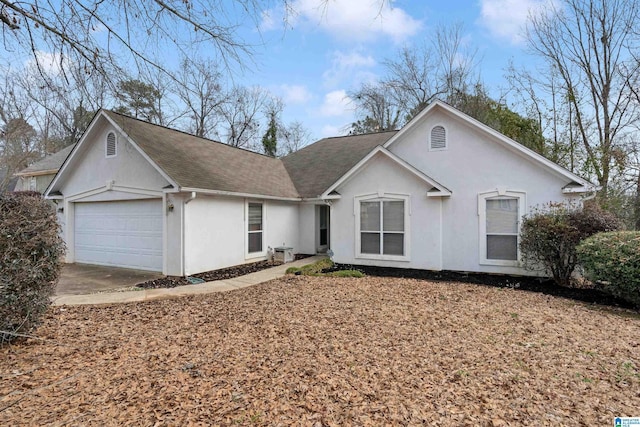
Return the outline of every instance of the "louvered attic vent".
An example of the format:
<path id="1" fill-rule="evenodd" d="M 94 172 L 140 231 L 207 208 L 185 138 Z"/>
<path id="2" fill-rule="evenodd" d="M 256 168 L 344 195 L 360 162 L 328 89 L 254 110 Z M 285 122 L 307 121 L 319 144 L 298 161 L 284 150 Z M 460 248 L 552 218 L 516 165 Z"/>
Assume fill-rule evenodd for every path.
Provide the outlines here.
<path id="1" fill-rule="evenodd" d="M 431 132 L 430 145 L 431 150 L 439 150 L 446 149 L 447 147 L 446 135 L 446 131 L 444 127 L 439 125 L 432 128 Z"/>
<path id="2" fill-rule="evenodd" d="M 116 156 L 117 152 L 116 150 L 117 146 L 116 141 L 116 136 L 114 132 L 109 132 L 107 136 L 106 143 L 106 156 L 108 157 L 112 157 Z"/>

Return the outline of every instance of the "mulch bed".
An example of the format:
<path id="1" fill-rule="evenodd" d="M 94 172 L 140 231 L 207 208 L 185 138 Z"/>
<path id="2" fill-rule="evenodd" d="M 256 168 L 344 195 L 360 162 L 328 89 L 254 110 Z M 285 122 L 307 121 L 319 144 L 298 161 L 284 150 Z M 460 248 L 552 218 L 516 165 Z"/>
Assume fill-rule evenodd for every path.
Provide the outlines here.
<path id="1" fill-rule="evenodd" d="M 368 276 L 361 279 L 293 276 L 234 291 L 164 300 L 104 306 L 53 307 L 34 338 L 0 349 L 0 425 L 13 426 L 120 426 L 229 425 L 252 426 L 415 426 L 608 426 L 616 416 L 638 416 L 640 405 L 640 316 L 618 310 L 595 310 L 587 305 L 539 293 L 470 284 Z"/>
<path id="2" fill-rule="evenodd" d="M 433 281 L 460 282 L 502 288 L 510 288 L 567 298 L 583 302 L 627 309 L 640 309 L 629 302 L 615 297 L 592 286 L 578 287 L 568 287 L 560 286 L 550 279 L 525 276 L 518 276 L 476 273 L 467 273 L 451 271 L 435 271 L 356 265 L 336 264 L 330 269 L 323 270 L 327 272 L 345 270 L 358 270 L 368 276 L 383 277 L 409 278 Z"/>
<path id="3" fill-rule="evenodd" d="M 266 260 L 252 263 L 244 264 L 216 270 L 195 274 L 191 276 L 202 280 L 206 282 L 236 278 L 241 276 L 259 271 L 276 266 L 281 265 L 281 262 L 270 261 Z M 134 285 L 144 289 L 171 288 L 193 284 L 187 278 L 172 276 L 167 276 L 162 278 L 151 280 Z M 313 256 L 307 254 L 295 254 L 295 260 L 302 259 Z"/>

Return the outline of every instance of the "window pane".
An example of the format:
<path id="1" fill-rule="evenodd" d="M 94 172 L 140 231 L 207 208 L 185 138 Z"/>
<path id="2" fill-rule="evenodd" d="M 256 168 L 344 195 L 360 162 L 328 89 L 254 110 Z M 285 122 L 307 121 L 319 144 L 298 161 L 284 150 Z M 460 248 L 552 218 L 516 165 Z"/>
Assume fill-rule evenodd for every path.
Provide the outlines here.
<path id="1" fill-rule="evenodd" d="M 504 260 L 517 260 L 517 236 L 491 235 L 487 235 L 487 259 Z"/>
<path id="2" fill-rule="evenodd" d="M 253 232 L 248 234 L 248 250 L 250 253 L 257 252 L 262 252 L 262 232 Z"/>
<path id="3" fill-rule="evenodd" d="M 360 227 L 362 231 L 380 231 L 380 202 L 361 202 L 360 207 Z"/>
<path id="4" fill-rule="evenodd" d="M 383 231 L 404 231 L 404 201 L 384 201 L 383 204 Z"/>
<path id="5" fill-rule="evenodd" d="M 380 254 L 380 233 L 361 233 L 361 253 L 374 254 Z"/>
<path id="6" fill-rule="evenodd" d="M 486 225 L 487 233 L 510 233 L 517 234 L 518 208 L 518 199 L 500 199 L 496 200 L 486 200 Z"/>
<path id="7" fill-rule="evenodd" d="M 327 228 L 328 222 L 328 213 L 329 209 L 328 206 L 320 206 L 319 209 L 319 218 L 320 228 Z"/>
<path id="8" fill-rule="evenodd" d="M 404 234 L 399 233 L 395 233 L 391 234 L 385 233 L 383 237 L 383 250 L 385 255 L 404 255 Z"/>
<path id="9" fill-rule="evenodd" d="M 324 229 L 320 229 L 319 238 L 319 244 L 322 246 L 324 246 L 328 244 L 328 231 L 325 227 Z"/>
<path id="10" fill-rule="evenodd" d="M 258 203 L 249 203 L 248 208 L 249 212 L 248 213 L 248 227 L 249 231 L 258 231 L 262 230 L 262 204 Z"/>

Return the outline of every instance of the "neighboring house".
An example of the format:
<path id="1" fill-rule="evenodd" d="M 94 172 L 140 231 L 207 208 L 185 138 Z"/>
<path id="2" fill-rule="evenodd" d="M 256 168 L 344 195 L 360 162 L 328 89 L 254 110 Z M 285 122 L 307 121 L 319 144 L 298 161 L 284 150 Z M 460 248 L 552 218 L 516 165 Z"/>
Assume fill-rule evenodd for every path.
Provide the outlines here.
<path id="1" fill-rule="evenodd" d="M 72 151 L 74 144 L 73 144 L 61 150 L 44 158 L 15 174 L 18 179 L 16 184 L 15 191 L 37 191 L 43 194 L 55 176 L 67 157 Z"/>
<path id="2" fill-rule="evenodd" d="M 9 181 L 6 186 L 7 187 L 3 190 L 6 192 L 10 192 L 15 191 L 18 183 L 18 178 L 14 176 Z M 7 172 L 7 168 L 4 167 L 0 167 L 0 182 L 3 182 L 6 176 Z"/>
<path id="3" fill-rule="evenodd" d="M 282 159 L 272 158 L 102 110 L 97 114 L 45 193 L 50 198 L 57 199 L 67 245 L 67 261 L 160 271 L 168 275 L 181 276 L 267 258 L 272 247 L 290 246 L 298 253 L 317 253 L 331 248 L 335 262 L 407 268 L 519 274 L 530 274 L 519 265 L 518 238 L 521 218 L 531 207 L 553 201 L 578 200 L 593 193 L 596 186 L 442 102 L 434 102 L 399 131 L 323 139 Z"/>

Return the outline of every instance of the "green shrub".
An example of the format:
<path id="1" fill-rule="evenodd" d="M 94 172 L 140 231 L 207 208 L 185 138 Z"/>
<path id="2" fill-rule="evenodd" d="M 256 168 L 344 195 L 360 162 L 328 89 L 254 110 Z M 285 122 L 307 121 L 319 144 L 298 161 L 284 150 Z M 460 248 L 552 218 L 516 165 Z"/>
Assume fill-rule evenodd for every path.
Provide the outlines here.
<path id="1" fill-rule="evenodd" d="M 294 274 L 300 271 L 300 268 L 298 267 L 290 267 L 286 269 L 285 274 Z"/>
<path id="2" fill-rule="evenodd" d="M 329 276 L 334 277 L 344 277 L 361 278 L 365 276 L 361 271 L 357 270 L 339 270 L 341 271 L 337 271 L 329 273 L 328 274 Z"/>
<path id="3" fill-rule="evenodd" d="M 579 262 L 584 269 L 586 278 L 601 285 L 604 291 L 634 304 L 640 307 L 640 232 L 628 232 L 613 232 L 597 234 L 585 240 L 578 246 L 577 251 Z"/>
<path id="4" fill-rule="evenodd" d="M 595 206 L 591 206 L 582 208 L 565 204 L 549 204 L 533 210 L 531 214 L 524 216 L 521 229 L 520 240 L 520 248 L 524 265 L 527 269 L 536 270 L 544 269 L 560 285 L 566 286 L 570 284 L 571 277 L 577 265 L 576 247 L 583 239 L 600 232 L 618 230 L 621 226 L 621 222 L 613 215 Z"/>
<path id="5" fill-rule="evenodd" d="M 322 273 L 323 270 L 329 269 L 335 264 L 328 258 L 324 258 L 314 263 L 305 265 L 299 268 L 297 267 L 290 267 L 286 270 L 286 274 L 299 274 L 307 276 L 322 276 L 324 275 L 334 277 L 353 277 L 357 278 L 364 277 L 363 273 L 357 270 L 343 270 L 326 273 Z"/>
<path id="6" fill-rule="evenodd" d="M 64 250 L 64 244 L 59 235 L 59 228 L 53 208 L 36 192 L 0 194 L 0 345 L 8 342 L 22 334 L 28 333 L 40 324 L 42 316 L 50 305 L 50 298 L 54 292 L 61 265 L 60 258 Z"/>
<path id="7" fill-rule="evenodd" d="M 305 265 L 301 267 L 301 274 L 306 275 L 318 275 L 322 273 L 322 270 L 330 268 L 333 266 L 333 262 L 328 258 L 324 258 L 312 264 Z"/>

